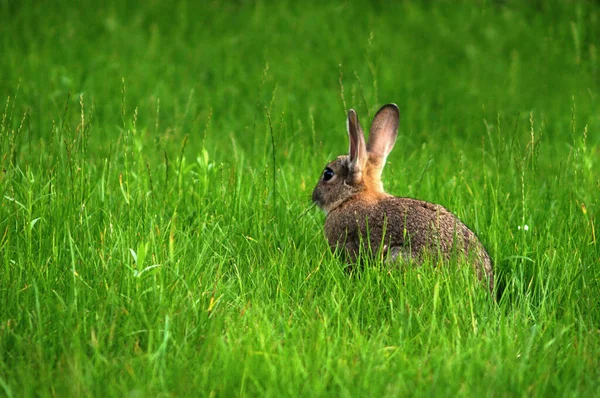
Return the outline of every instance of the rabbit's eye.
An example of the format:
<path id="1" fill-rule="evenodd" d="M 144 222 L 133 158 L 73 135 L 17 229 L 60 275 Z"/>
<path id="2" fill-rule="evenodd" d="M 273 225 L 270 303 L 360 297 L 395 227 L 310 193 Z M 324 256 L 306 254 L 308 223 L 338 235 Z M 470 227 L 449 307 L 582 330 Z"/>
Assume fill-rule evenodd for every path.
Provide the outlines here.
<path id="1" fill-rule="evenodd" d="M 334 174 L 333 170 L 327 167 L 324 171 L 323 174 L 323 181 L 329 181 L 334 175 Z"/>

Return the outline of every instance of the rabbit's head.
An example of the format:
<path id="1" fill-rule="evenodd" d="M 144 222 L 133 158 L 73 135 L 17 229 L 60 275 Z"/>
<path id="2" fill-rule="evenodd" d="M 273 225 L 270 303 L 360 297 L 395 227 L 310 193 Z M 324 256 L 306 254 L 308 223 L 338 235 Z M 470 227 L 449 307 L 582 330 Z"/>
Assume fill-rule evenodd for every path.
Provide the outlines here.
<path id="1" fill-rule="evenodd" d="M 312 201 L 327 213 L 336 208 L 354 196 L 360 194 L 367 198 L 376 200 L 385 194 L 381 180 L 381 174 L 387 157 L 394 145 L 397 135 L 399 123 L 399 108 L 394 104 L 387 104 L 380 109 L 375 116 L 372 123 L 367 143 L 365 143 L 364 133 L 360 125 L 356 112 L 352 109 L 348 112 L 347 127 L 349 139 L 349 154 L 340 156 L 326 166 L 312 195 Z"/>

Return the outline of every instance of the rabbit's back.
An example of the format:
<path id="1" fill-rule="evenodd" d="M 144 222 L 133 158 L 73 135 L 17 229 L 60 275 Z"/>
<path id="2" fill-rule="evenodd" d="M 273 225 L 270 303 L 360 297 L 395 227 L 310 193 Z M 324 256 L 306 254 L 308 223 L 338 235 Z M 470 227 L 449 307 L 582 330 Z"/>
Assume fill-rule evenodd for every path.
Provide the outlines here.
<path id="1" fill-rule="evenodd" d="M 493 288 L 493 276 L 491 259 L 475 234 L 451 212 L 441 205 L 410 198 L 395 197 L 385 194 L 378 198 L 364 197 L 355 197 L 329 213 L 325 225 L 325 233 L 331 248 L 345 251 L 351 260 L 355 260 L 361 246 L 375 252 L 380 248 L 395 261 L 398 256 L 420 263 L 424 255 L 441 253 L 447 259 L 454 253 L 462 253 L 472 260 L 480 278 L 485 274 L 490 280 L 490 288 Z"/>

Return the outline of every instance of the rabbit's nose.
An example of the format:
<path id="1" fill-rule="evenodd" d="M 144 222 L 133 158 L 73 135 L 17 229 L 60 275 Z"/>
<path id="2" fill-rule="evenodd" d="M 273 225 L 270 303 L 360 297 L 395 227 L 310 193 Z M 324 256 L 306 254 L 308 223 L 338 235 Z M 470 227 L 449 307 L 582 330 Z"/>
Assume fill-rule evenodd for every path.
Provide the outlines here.
<path id="1" fill-rule="evenodd" d="M 317 188 L 315 188 L 312 193 L 312 202 L 316 204 L 317 206 L 321 207 L 322 205 L 322 199 Z"/>

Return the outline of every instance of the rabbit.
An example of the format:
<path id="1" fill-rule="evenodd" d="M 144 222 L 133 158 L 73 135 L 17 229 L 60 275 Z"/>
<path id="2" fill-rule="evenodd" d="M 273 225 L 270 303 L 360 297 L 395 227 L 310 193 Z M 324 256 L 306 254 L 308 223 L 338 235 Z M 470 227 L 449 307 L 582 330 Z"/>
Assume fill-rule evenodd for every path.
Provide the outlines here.
<path id="1" fill-rule="evenodd" d="M 367 144 L 356 112 L 352 109 L 348 112 L 347 125 L 349 140 L 349 154 L 338 157 L 326 166 L 312 194 L 312 201 L 326 213 L 326 219 L 324 229 L 331 251 L 342 253 L 351 265 L 356 262 L 362 244 L 371 254 L 379 249 L 381 254 L 390 262 L 403 261 L 421 264 L 425 256 L 441 254 L 446 261 L 454 253 L 462 253 L 472 262 L 479 279 L 487 281 L 490 291 L 494 290 L 494 277 L 492 261 L 486 250 L 475 234 L 452 213 L 443 206 L 412 198 L 392 196 L 384 191 L 381 179 L 381 174 L 387 158 L 395 143 L 398 132 L 400 113 L 396 104 L 386 104 L 374 116 Z"/>

